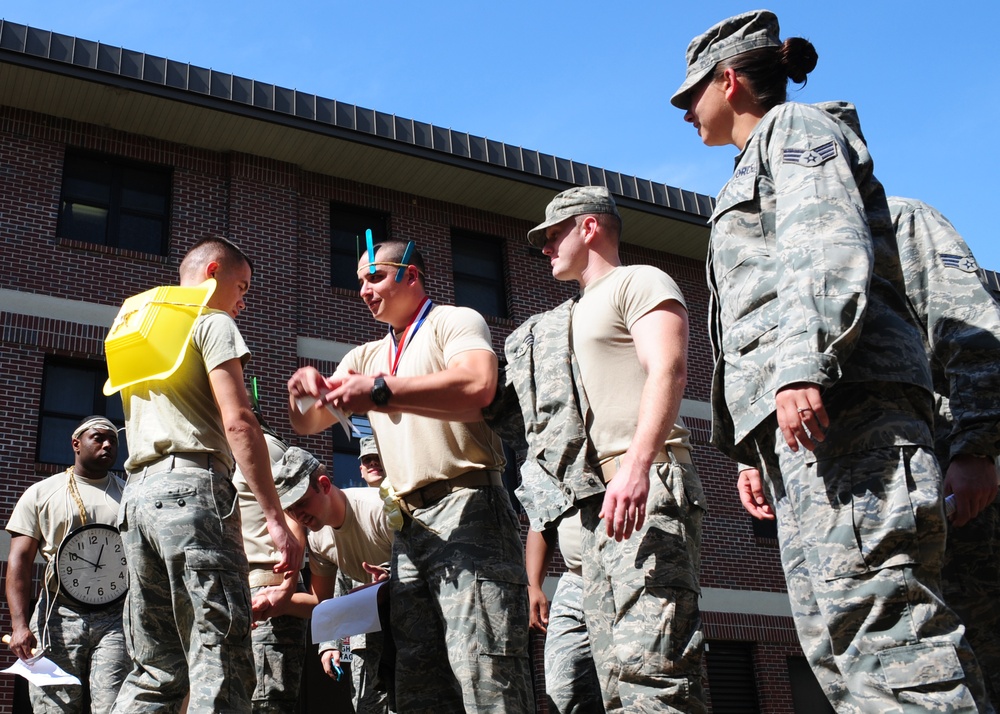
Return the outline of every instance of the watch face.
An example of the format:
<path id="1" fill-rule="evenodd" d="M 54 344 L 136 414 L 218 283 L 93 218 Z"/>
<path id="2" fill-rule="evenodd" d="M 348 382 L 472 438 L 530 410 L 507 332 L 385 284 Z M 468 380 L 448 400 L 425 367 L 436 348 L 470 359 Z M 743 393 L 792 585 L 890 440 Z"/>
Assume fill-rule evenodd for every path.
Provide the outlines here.
<path id="1" fill-rule="evenodd" d="M 94 606 L 107 605 L 123 597 L 128 589 L 128 576 L 124 547 L 119 532 L 111 526 L 103 524 L 88 524 L 77 529 L 66 536 L 57 553 L 57 569 L 61 590 L 81 604 Z"/>

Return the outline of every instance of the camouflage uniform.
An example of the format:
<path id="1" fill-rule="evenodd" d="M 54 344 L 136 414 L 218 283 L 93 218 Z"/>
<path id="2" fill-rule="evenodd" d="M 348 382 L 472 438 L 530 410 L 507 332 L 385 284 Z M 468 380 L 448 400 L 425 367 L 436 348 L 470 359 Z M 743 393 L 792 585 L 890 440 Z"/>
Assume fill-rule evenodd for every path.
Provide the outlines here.
<path id="1" fill-rule="evenodd" d="M 236 358 L 245 363 L 250 354 L 231 315 L 210 309 L 198 319 L 181 365 L 168 378 L 131 385 L 122 390 L 130 455 L 125 468 L 130 472 L 118 516 L 131 580 L 125 608 L 126 643 L 134 664 L 120 691 L 113 712 L 178 712 L 186 694 L 191 693 L 187 714 L 206 712 L 249 712 L 256 681 L 251 641 L 251 607 L 247 559 L 244 549 L 236 488 L 229 478 L 235 465 L 209 379 L 211 370 Z"/>
<path id="2" fill-rule="evenodd" d="M 944 545 L 944 522 L 939 503 L 941 475 L 932 455 L 930 377 L 919 334 L 907 315 L 901 271 L 883 190 L 871 173 L 871 159 L 861 137 L 817 108 L 787 102 L 769 111 L 758 123 L 737 160 L 736 171 L 717 199 L 707 268 L 711 297 L 710 331 L 716 360 L 713 388 L 713 443 L 735 460 L 760 464 L 777 515 L 783 562 L 800 641 L 828 696 L 842 710 L 898 710 L 974 711 L 983 698 L 980 675 L 957 617 L 940 603 L 938 574 Z M 787 450 L 774 417 L 776 391 L 800 381 L 820 387 L 831 421 L 826 440 L 813 452 Z M 822 661 L 831 642 L 841 686 L 832 686 Z M 867 622 L 864 612 L 880 614 Z"/>
<path id="3" fill-rule="evenodd" d="M 369 412 L 383 466 L 407 515 L 393 542 L 389 586 L 391 603 L 402 603 L 390 610 L 391 629 L 396 648 L 394 691 L 397 712 L 531 711 L 531 683 L 528 652 L 528 615 L 527 582 L 519 522 L 499 476 L 504 464 L 500 441 L 484 422 L 450 422 L 411 414 Z M 420 376 L 445 370 L 455 349 L 492 351 L 488 329 L 481 316 L 466 308 L 434 305 L 418 333 L 410 338 L 396 374 L 400 377 Z M 352 349 L 339 365 L 335 377 L 348 373 L 375 374 L 384 372 L 392 339 L 388 337 Z"/>
<path id="4" fill-rule="evenodd" d="M 583 416 L 591 411 L 568 335 L 576 298 L 530 319 L 509 335 L 505 345 L 508 387 L 515 390 L 520 402 L 528 450 L 518 494 L 535 530 L 543 530 L 575 504 L 581 513 L 584 598 L 583 608 L 606 711 L 706 711 L 700 677 L 703 639 L 698 604 L 701 523 L 705 501 L 697 474 L 691 463 L 653 463 L 644 530 L 619 543 L 608 536 L 600 514 L 605 486 L 588 459 L 589 440 Z"/>
<path id="5" fill-rule="evenodd" d="M 1000 344 L 1000 306 L 980 282 L 977 265 L 967 244 L 942 214 L 920 201 L 891 197 L 887 200 L 893 219 L 908 298 L 918 323 L 925 328 L 926 344 L 938 397 L 935 434 L 937 456 L 944 470 L 953 457 L 965 454 L 996 459 L 1000 450 L 1000 373 L 996 362 Z M 1000 499 L 963 527 L 949 527 L 942 577 L 944 600 L 960 615 L 983 672 L 993 708 L 1000 708 Z"/>
<path id="6" fill-rule="evenodd" d="M 557 528 L 558 543 L 567 571 L 561 575 L 549 606 L 544 648 L 545 687 L 550 713 L 555 714 L 604 714 L 601 691 L 586 624 L 583 600 L 584 585 L 582 576 L 581 549 L 582 528 L 579 513 L 575 510 L 561 519 Z"/>
<path id="7" fill-rule="evenodd" d="M 189 712 L 250 712 L 256 677 L 251 645 L 250 590 L 235 489 L 227 474 L 191 468 L 176 468 L 152 474 L 141 472 L 131 474 L 124 494 L 120 527 L 126 549 L 130 578 L 130 590 L 125 615 L 126 640 L 134 660 L 144 663 L 142 669 L 129 675 L 116 703 L 115 712 L 178 711 L 184 696 L 190 690 Z M 138 636 L 136 623 L 143 623 L 142 637 Z"/>
<path id="8" fill-rule="evenodd" d="M 545 674 L 545 687 L 549 703 L 549 710 L 554 714 L 603 714 L 605 710 L 602 703 L 601 692 L 585 620 L 583 599 L 584 583 L 581 575 L 571 572 L 562 573 L 550 604 L 544 650 Z"/>
<path id="9" fill-rule="evenodd" d="M 50 649 L 44 655 L 66 671 L 78 675 L 82 682 L 87 682 L 90 696 L 90 712 L 97 713 L 109 712 L 121 685 L 132 664 L 126 653 L 122 621 L 123 601 L 103 608 L 90 611 L 57 601 L 49 619 Z M 83 694 L 80 685 L 59 685 L 40 687 L 29 683 L 29 695 L 33 711 L 37 714 L 66 714 L 83 711 Z M 43 588 L 29 628 L 40 643 L 45 622 L 45 610 L 49 604 L 51 595 Z"/>

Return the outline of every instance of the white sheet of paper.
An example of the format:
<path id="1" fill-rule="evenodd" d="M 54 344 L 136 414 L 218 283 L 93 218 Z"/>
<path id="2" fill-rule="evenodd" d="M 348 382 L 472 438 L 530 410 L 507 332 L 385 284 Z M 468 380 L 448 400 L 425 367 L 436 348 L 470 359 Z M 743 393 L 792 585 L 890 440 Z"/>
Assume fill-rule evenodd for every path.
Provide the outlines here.
<path id="1" fill-rule="evenodd" d="M 37 686 L 65 685 L 82 684 L 78 678 L 64 671 L 48 658 L 43 657 L 36 662 L 30 665 L 21 660 L 17 660 L 12 666 L 2 671 L 2 673 L 20 675 Z"/>
<path id="2" fill-rule="evenodd" d="M 381 631 L 381 626 L 378 615 L 377 597 L 379 590 L 387 584 L 383 582 L 342 596 L 331 598 L 322 602 L 314 608 L 312 615 L 312 641 L 317 643 L 365 633 Z"/>
<path id="3" fill-rule="evenodd" d="M 360 438 L 362 435 L 350 419 L 340 410 L 327 403 L 326 409 L 332 413 L 345 431 L 345 435 L 349 438 L 353 436 Z M 296 407 L 300 413 L 304 413 L 315 405 L 317 399 L 307 396 L 296 398 Z"/>

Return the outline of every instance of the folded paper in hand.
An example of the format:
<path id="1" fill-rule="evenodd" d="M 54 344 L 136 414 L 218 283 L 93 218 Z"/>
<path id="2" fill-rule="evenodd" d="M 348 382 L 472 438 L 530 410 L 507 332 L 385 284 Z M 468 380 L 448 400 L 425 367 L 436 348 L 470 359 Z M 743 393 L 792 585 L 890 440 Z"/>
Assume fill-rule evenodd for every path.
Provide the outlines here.
<path id="1" fill-rule="evenodd" d="M 352 436 L 360 438 L 362 435 L 360 432 L 343 411 L 334 407 L 330 404 L 326 404 L 326 409 L 335 416 L 337 420 L 345 431 L 345 435 L 349 438 Z M 308 410 L 314 406 L 317 400 L 311 396 L 296 397 L 296 407 L 300 413 L 305 414 Z"/>

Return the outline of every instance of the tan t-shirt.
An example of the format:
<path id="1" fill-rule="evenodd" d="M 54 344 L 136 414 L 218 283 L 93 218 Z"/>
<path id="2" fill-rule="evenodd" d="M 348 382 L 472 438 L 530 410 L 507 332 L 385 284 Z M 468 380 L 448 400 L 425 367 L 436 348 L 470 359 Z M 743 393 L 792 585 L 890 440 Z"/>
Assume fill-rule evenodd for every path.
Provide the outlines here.
<path id="1" fill-rule="evenodd" d="M 449 422 L 411 414 L 370 412 L 369 416 L 385 471 L 389 474 L 396 493 L 402 495 L 434 481 L 449 479 L 473 470 L 502 470 L 505 464 L 500 440 L 484 421 L 469 423 Z M 450 306 L 435 306 L 400 358 L 396 375 L 402 377 L 424 375 L 442 371 L 456 355 L 471 350 L 493 351 L 488 327 L 482 317 L 472 309 Z M 388 335 L 381 340 L 364 344 L 350 351 L 337 368 L 336 374 L 345 374 L 349 370 L 369 375 L 388 372 L 390 340 Z"/>
<path id="2" fill-rule="evenodd" d="M 267 529 L 265 516 L 245 477 L 238 467 L 233 473 L 233 483 L 237 491 L 242 523 L 242 531 L 246 555 L 251 568 L 271 568 L 281 560 L 282 554 L 276 547 Z M 265 432 L 264 438 L 268 448 L 269 456 L 272 466 L 280 461 L 287 447 L 282 441 Z"/>
<path id="3" fill-rule="evenodd" d="M 336 529 L 329 527 L 308 534 L 308 543 L 310 551 L 310 572 L 321 576 L 336 577 L 339 568 L 351 579 L 361 583 L 371 582 L 371 576 L 364 570 L 363 563 L 379 565 L 389 562 L 394 535 L 386 520 L 377 488 L 360 487 L 343 489 L 343 493 L 347 496 L 347 506 L 343 525 Z"/>
<path id="4" fill-rule="evenodd" d="M 208 376 L 209 372 L 230 359 L 239 359 L 244 366 L 249 359 L 250 353 L 232 317 L 225 312 L 210 310 L 198 318 L 181 366 L 167 379 L 149 381 L 125 388 L 121 392 L 126 422 L 126 430 L 130 456 L 125 465 L 130 472 L 138 470 L 144 465 L 170 453 L 206 452 L 221 460 L 232 471 L 234 464 L 219 411 L 214 399 Z"/>
<path id="5" fill-rule="evenodd" d="M 39 550 L 46 561 L 50 561 L 56 556 L 59 546 L 68 534 L 82 525 L 79 509 L 69 490 L 67 473 L 62 471 L 28 487 L 15 506 L 6 527 L 7 532 L 31 537 L 39 542 Z M 100 523 L 115 526 L 124 485 L 116 476 L 110 474 L 104 478 L 94 481 L 74 476 L 87 518 L 87 523 Z"/>
<path id="6" fill-rule="evenodd" d="M 573 312 L 572 325 L 572 345 L 579 364 L 584 390 L 591 408 L 584 417 L 590 438 L 600 462 L 626 451 L 636 430 L 640 397 L 647 376 L 638 359 L 629 330 L 637 320 L 667 301 L 673 300 L 686 308 L 680 289 L 668 275 L 653 266 L 619 266 L 585 288 Z M 679 418 L 667 440 L 667 444 L 689 448 L 689 432 Z"/>
<path id="7" fill-rule="evenodd" d="M 579 511 L 575 508 L 563 515 L 557 526 L 559 548 L 567 569 L 577 575 L 582 575 L 581 544 L 581 533 L 582 525 Z"/>

